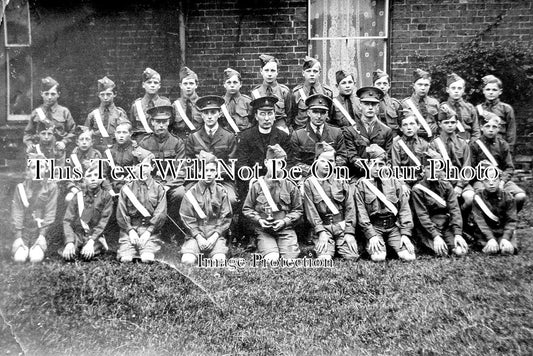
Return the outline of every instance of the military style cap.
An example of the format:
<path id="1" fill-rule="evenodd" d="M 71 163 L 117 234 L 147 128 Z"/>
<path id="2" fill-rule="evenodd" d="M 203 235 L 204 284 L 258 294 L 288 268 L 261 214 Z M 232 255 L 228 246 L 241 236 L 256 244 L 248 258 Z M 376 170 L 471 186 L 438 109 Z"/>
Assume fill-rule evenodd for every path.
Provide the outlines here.
<path id="1" fill-rule="evenodd" d="M 381 99 L 382 99 L 384 95 L 383 91 L 378 88 L 372 87 L 363 87 L 359 89 L 358 89 L 356 93 L 356 94 L 360 99 L 360 101 L 369 102 L 374 102 L 379 103 Z"/>
<path id="2" fill-rule="evenodd" d="M 386 151 L 381 147 L 376 144 L 371 144 L 366 150 L 369 159 L 385 159 L 387 158 Z"/>
<path id="3" fill-rule="evenodd" d="M 77 125 L 74 131 L 74 134 L 78 137 L 82 136 L 83 135 L 89 135 L 91 138 L 93 133 L 92 130 L 87 126 L 81 125 Z"/>
<path id="4" fill-rule="evenodd" d="M 429 163 L 429 159 L 433 159 L 434 160 L 439 159 L 443 159 L 442 155 L 437 151 L 430 148 L 428 148 L 428 149 L 422 157 L 421 156 L 422 160 L 421 164 L 425 166 L 427 166 Z"/>
<path id="5" fill-rule="evenodd" d="M 460 77 L 460 76 L 455 73 L 452 73 L 447 76 L 447 80 L 446 85 L 448 86 L 452 84 L 453 83 L 460 81 L 464 81 L 464 79 Z"/>
<path id="6" fill-rule="evenodd" d="M 335 152 L 335 150 L 331 145 L 326 142 L 322 141 L 323 142 L 317 142 L 315 145 L 315 159 L 319 157 L 322 153 L 331 151 Z"/>
<path id="7" fill-rule="evenodd" d="M 154 70 L 150 68 L 146 68 L 143 73 L 142 76 L 142 81 L 144 82 L 151 79 L 156 79 L 160 81 L 161 79 L 161 77 L 159 73 Z"/>
<path id="8" fill-rule="evenodd" d="M 440 113 L 443 113 L 438 115 L 437 119 L 439 122 L 445 120 L 450 119 L 457 116 L 457 115 L 456 111 L 452 108 L 446 103 L 447 104 L 442 104 L 440 107 Z"/>
<path id="9" fill-rule="evenodd" d="M 413 73 L 413 83 L 414 83 L 420 79 L 427 79 L 431 80 L 431 76 L 429 72 L 423 70 L 418 68 Z"/>
<path id="10" fill-rule="evenodd" d="M 374 83 L 378 80 L 384 77 L 387 77 L 388 79 L 389 75 L 387 73 L 380 69 L 378 69 L 373 72 L 373 83 Z"/>
<path id="11" fill-rule="evenodd" d="M 170 105 L 163 105 L 159 106 L 156 106 L 147 110 L 147 114 L 149 115 L 152 120 L 164 120 L 169 119 L 172 117 L 173 111 L 173 107 Z"/>
<path id="12" fill-rule="evenodd" d="M 261 54 L 259 57 L 259 58 L 261 62 L 261 67 L 264 67 L 267 63 L 272 62 L 279 64 L 279 60 L 276 58 L 270 55 L 265 54 Z"/>
<path id="13" fill-rule="evenodd" d="M 180 82 L 184 80 L 185 79 L 193 79 L 196 81 L 198 81 L 198 77 L 196 73 L 189 68 L 185 66 L 181 68 L 179 74 Z"/>
<path id="14" fill-rule="evenodd" d="M 55 80 L 49 76 L 48 77 L 41 79 L 41 84 L 40 88 L 41 92 L 45 92 L 53 88 L 54 87 L 59 85 L 59 83 Z"/>
<path id="15" fill-rule="evenodd" d="M 35 123 L 36 125 L 36 132 L 38 133 L 49 130 L 53 132 L 55 127 L 54 123 L 50 120 L 47 119 L 46 121 L 37 120 Z"/>
<path id="16" fill-rule="evenodd" d="M 260 109 L 264 110 L 271 109 L 273 110 L 275 108 L 275 104 L 278 100 L 278 98 L 274 96 L 265 96 L 252 100 L 250 104 L 251 105 L 253 110 L 257 110 Z"/>
<path id="17" fill-rule="evenodd" d="M 269 145 L 267 149 L 266 155 L 266 159 L 286 158 L 285 157 L 287 156 L 285 151 L 283 149 L 279 144 L 274 144 L 276 145 Z"/>
<path id="18" fill-rule="evenodd" d="M 306 69 L 312 68 L 316 63 L 320 64 L 320 62 L 316 59 L 309 56 L 306 56 L 304 59 L 303 68 L 304 72 Z"/>
<path id="19" fill-rule="evenodd" d="M 338 85 L 345 77 L 352 76 L 352 78 L 355 82 L 355 76 L 351 73 L 348 72 L 344 70 L 338 70 L 336 73 L 336 81 Z"/>
<path id="20" fill-rule="evenodd" d="M 500 81 L 496 76 L 492 75 L 487 75 L 481 78 L 483 85 L 486 85 L 490 83 L 499 83 Z"/>
<path id="21" fill-rule="evenodd" d="M 231 68 L 228 68 L 224 70 L 224 79 L 225 81 L 233 77 L 233 76 L 237 76 L 240 82 L 241 78 L 241 76 L 239 72 Z"/>
<path id="22" fill-rule="evenodd" d="M 211 95 L 207 95 L 209 96 L 204 96 L 198 99 L 197 100 L 195 104 L 198 109 L 198 110 L 203 111 L 210 109 L 216 109 L 220 110 L 221 106 L 225 103 L 225 99 L 219 96 Z"/>
<path id="23" fill-rule="evenodd" d="M 501 118 L 492 112 L 484 111 L 483 115 L 479 115 L 479 124 L 482 126 L 489 122 L 491 120 L 496 120 L 498 123 L 499 125 L 501 122 Z"/>
<path id="24" fill-rule="evenodd" d="M 314 94 L 310 96 L 305 100 L 305 105 L 306 105 L 308 109 L 316 108 L 320 108 L 326 110 L 330 110 L 332 104 L 332 100 L 329 97 L 322 94 Z"/>
<path id="25" fill-rule="evenodd" d="M 204 160 L 206 165 L 209 163 L 217 163 L 217 159 L 215 155 L 213 153 L 205 151 L 206 150 L 201 150 L 197 156 L 198 159 L 200 160 Z"/>
<path id="26" fill-rule="evenodd" d="M 106 90 L 115 88 L 115 83 L 110 79 L 106 76 L 102 77 L 104 78 L 98 80 L 98 92 L 106 91 Z"/>
<path id="27" fill-rule="evenodd" d="M 28 159 L 45 159 L 47 158 L 43 155 L 45 154 L 35 153 L 28 153 L 27 156 Z"/>

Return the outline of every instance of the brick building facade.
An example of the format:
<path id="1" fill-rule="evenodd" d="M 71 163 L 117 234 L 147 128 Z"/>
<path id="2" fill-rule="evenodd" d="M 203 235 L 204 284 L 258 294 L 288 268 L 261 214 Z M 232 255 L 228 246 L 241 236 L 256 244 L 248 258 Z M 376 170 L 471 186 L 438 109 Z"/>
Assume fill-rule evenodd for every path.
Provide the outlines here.
<path id="1" fill-rule="evenodd" d="M 68 7 L 58 0 L 29 1 L 32 43 L 26 50 L 32 59 L 33 107 L 40 103 L 38 82 L 41 77 L 51 75 L 63 85 L 61 103 L 70 108 L 76 121 L 81 124 L 89 111 L 97 105 L 96 80 L 107 74 L 117 83 L 119 94 L 115 102 L 127 110 L 133 100 L 142 94 L 140 74 L 147 65 L 159 71 L 163 78 L 162 94 L 174 99 L 179 95 L 178 71 L 181 65 L 186 64 L 198 73 L 201 81 L 198 91 L 201 95 L 210 94 L 223 94 L 222 73 L 225 68 L 232 67 L 240 71 L 243 77 L 243 92 L 249 93 L 252 86 L 260 83 L 258 53 L 274 54 L 281 59 L 279 82 L 292 87 L 300 81 L 302 58 L 309 53 L 310 40 L 308 33 L 310 6 L 319 0 L 262 0 L 134 1 L 120 7 L 101 0 L 79 0 L 70 2 Z M 465 42 L 479 37 L 483 43 L 492 44 L 509 40 L 530 44 L 533 34 L 533 4 L 526 0 L 485 1 L 479 0 L 390 0 L 384 2 L 388 8 L 387 61 L 393 82 L 392 95 L 400 98 L 408 96 L 412 69 L 417 67 L 426 68 Z M 24 122 L 8 121 L 7 109 L 8 89 L 3 84 L 0 88 L 0 138 L 15 137 L 10 133 L 14 128 L 18 133 L 24 126 Z M 518 110 L 519 132 L 527 133 L 533 122 L 533 103 Z M 7 83 L 7 52 L 15 53 L 15 49 L 0 45 L 0 82 Z M 3 23 L 1 30 L 4 38 L 5 27 Z"/>

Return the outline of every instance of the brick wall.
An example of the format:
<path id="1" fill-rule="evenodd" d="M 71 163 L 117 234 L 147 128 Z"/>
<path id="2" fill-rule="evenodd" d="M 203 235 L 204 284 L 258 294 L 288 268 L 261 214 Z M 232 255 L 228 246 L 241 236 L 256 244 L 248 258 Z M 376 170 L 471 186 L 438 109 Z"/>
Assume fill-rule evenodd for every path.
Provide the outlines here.
<path id="1" fill-rule="evenodd" d="M 442 0 L 392 0 L 391 5 L 392 32 L 391 43 L 391 62 L 393 85 L 393 95 L 400 98 L 410 94 L 411 77 L 414 67 L 427 68 L 441 59 L 443 55 L 476 38 L 480 38 L 482 43 L 490 45 L 507 41 L 518 41 L 528 45 L 533 39 L 533 2 L 526 0 Z M 533 98 L 529 104 L 516 109 L 518 132 L 522 134 L 517 152 L 531 154 L 533 147 L 525 135 L 533 129 Z"/>
<path id="2" fill-rule="evenodd" d="M 240 0 L 226 1 L 216 1 L 202 0 L 190 3 L 187 19 L 186 64 L 199 75 L 200 81 L 198 92 L 202 95 L 224 93 L 223 82 L 223 72 L 228 66 L 241 72 L 243 83 L 242 92 L 249 94 L 253 86 L 261 83 L 259 54 L 264 53 L 276 56 L 280 61 L 278 81 L 290 87 L 295 86 L 301 79 L 301 65 L 307 52 L 307 0 L 279 0 L 251 1 Z"/>

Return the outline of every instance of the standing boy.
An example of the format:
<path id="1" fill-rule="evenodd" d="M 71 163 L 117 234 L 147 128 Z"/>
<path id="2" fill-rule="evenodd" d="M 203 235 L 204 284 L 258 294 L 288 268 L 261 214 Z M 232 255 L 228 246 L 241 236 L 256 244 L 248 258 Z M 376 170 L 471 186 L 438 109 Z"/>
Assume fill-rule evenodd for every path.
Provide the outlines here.
<path id="1" fill-rule="evenodd" d="M 183 139 L 191 133 L 195 131 L 203 125 L 203 121 L 199 112 L 195 104 L 199 97 L 195 90 L 198 88 L 198 77 L 196 73 L 187 67 L 182 67 L 179 73 L 180 83 L 180 97 L 172 104 L 174 108 L 175 114 L 174 121 L 170 127 L 170 132 Z"/>
<path id="2" fill-rule="evenodd" d="M 338 127 L 351 126 L 361 116 L 359 99 L 356 95 L 355 90 L 355 77 L 354 75 L 343 70 L 336 71 L 336 86 L 339 92 L 339 95 L 333 99 L 333 110 L 330 121 L 331 125 Z"/>
<path id="3" fill-rule="evenodd" d="M 229 115 L 239 130 L 242 131 L 251 127 L 252 125 L 249 115 L 251 110 L 250 103 L 252 99 L 249 96 L 239 93 L 242 86 L 241 74 L 234 69 L 228 68 L 224 71 L 224 87 L 226 91 L 224 98 L 224 102 Z M 224 127 L 231 132 L 235 132 L 225 117 L 222 121 L 225 122 Z"/>
<path id="4" fill-rule="evenodd" d="M 390 77 L 387 73 L 379 69 L 373 72 L 373 86 L 383 91 L 384 95 L 380 101 L 378 118 L 385 124 L 393 130 L 393 135 L 395 136 L 399 134 L 399 120 L 402 115 L 402 107 L 400 101 L 391 97 L 389 92 L 391 87 Z"/>

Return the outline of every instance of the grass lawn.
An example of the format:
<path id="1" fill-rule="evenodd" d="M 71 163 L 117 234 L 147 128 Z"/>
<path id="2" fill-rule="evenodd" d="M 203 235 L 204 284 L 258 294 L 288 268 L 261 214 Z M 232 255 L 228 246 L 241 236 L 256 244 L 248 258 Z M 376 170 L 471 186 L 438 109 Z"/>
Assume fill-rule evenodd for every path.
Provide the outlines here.
<path id="1" fill-rule="evenodd" d="M 455 354 L 460 355 L 533 355 L 533 230 L 531 224 L 532 209 L 529 205 L 521 217 L 522 252 L 518 255 L 507 257 L 498 256 L 488 257 L 473 252 L 463 259 L 422 256 L 411 264 L 393 260 L 379 265 L 368 261 L 348 262 L 335 260 L 333 268 L 235 268 L 204 269 L 176 264 L 177 270 L 165 264 L 143 265 L 139 263 L 123 265 L 116 262 L 111 254 L 91 263 L 63 263 L 51 253 L 56 246 L 50 248 L 46 262 L 40 265 L 16 265 L 9 260 L 10 235 L 2 231 L 0 265 L 2 327 L 0 331 L 0 349 L 5 354 L 17 354 L 25 350 L 30 355 L 207 355 L 213 354 L 252 355 L 413 355 Z M 176 246 L 167 244 L 162 258 L 174 264 Z M 250 259 L 250 255 L 242 253 L 238 256 Z"/>

